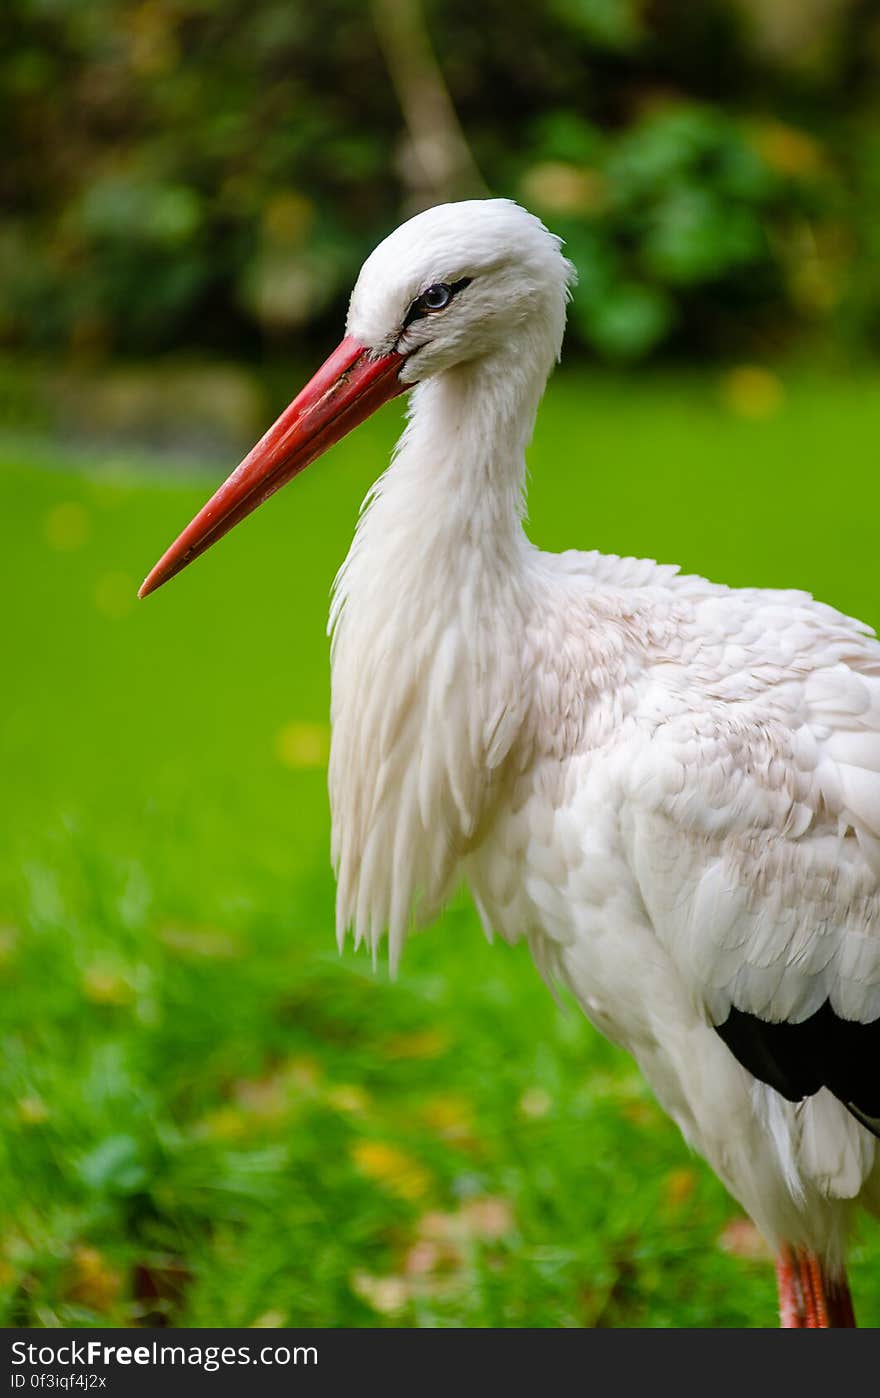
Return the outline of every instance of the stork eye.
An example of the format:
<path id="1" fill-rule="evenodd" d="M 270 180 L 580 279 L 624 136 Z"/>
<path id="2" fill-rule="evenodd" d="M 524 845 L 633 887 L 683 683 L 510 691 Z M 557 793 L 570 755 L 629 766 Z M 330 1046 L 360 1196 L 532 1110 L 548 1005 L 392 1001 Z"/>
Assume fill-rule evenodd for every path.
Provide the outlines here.
<path id="1" fill-rule="evenodd" d="M 420 299 L 427 310 L 432 311 L 443 309 L 450 302 L 452 295 L 452 291 L 449 285 L 444 283 L 439 283 L 431 286 L 423 293 Z"/>
<path id="2" fill-rule="evenodd" d="M 404 331 L 412 323 L 432 313 L 444 310 L 458 293 L 470 284 L 472 278 L 464 278 L 452 284 L 442 283 L 432 284 L 412 302 L 403 324 Z"/>

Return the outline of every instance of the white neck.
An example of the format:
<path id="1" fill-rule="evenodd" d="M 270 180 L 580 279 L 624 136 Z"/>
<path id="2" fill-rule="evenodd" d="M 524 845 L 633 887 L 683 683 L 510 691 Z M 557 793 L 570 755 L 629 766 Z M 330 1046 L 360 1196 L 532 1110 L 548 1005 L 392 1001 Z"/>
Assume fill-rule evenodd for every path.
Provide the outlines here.
<path id="1" fill-rule="evenodd" d="M 524 701 L 520 660 L 533 550 L 522 530 L 525 452 L 549 366 L 546 357 L 520 353 L 508 363 L 496 359 L 458 366 L 417 386 L 412 392 L 410 418 L 391 465 L 372 491 L 337 583 L 331 612 L 333 741 L 330 768 L 334 860 L 338 877 L 337 920 L 340 937 L 349 925 L 375 948 L 384 926 L 389 928 L 392 963 L 396 960 L 414 902 L 421 917 L 430 918 L 450 891 L 461 855 L 477 836 L 497 774 L 517 735 Z"/>
<path id="2" fill-rule="evenodd" d="M 525 542 L 521 525 L 524 505 L 525 455 L 544 381 L 526 382 L 497 361 L 458 366 L 412 389 L 408 424 L 390 466 L 373 490 L 373 503 L 360 522 L 355 542 L 373 548 L 378 534 L 394 530 L 403 557 L 417 566 L 427 550 L 437 545 L 447 551 L 440 561 L 441 572 L 472 566 L 474 552 L 487 567 L 493 564 L 515 567 Z"/>

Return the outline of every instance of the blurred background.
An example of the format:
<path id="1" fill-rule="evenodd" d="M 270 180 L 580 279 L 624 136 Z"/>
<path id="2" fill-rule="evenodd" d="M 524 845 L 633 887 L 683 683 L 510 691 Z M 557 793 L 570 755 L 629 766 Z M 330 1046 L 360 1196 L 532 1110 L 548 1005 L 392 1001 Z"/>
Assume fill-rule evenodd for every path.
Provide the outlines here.
<path id="1" fill-rule="evenodd" d="M 530 535 L 542 546 L 652 555 L 733 584 L 799 585 L 876 625 L 880 620 L 877 442 L 880 435 L 880 3 L 855 0 L 537 0 L 528 6 L 458 0 L 142 0 L 7 0 L 0 66 L 4 151 L 0 172 L 0 471 L 6 685 L 0 720 L 7 828 L 0 853 L 0 1320 L 7 1325 L 773 1325 L 773 1274 L 761 1240 L 657 1108 L 633 1064 L 547 995 L 522 948 L 487 948 L 464 893 L 436 928 L 411 942 L 397 983 L 363 957 L 335 955 L 325 772 L 328 738 L 327 596 L 367 487 L 383 467 L 401 419 L 391 406 L 148 605 L 135 604 L 136 586 L 156 557 L 339 337 L 349 290 L 365 253 L 406 215 L 437 201 L 487 193 L 517 197 L 564 237 L 579 272 L 563 367 L 549 388 L 531 456 Z M 866 1223 L 854 1250 L 853 1289 L 862 1323 L 880 1323 L 880 1230 Z"/>

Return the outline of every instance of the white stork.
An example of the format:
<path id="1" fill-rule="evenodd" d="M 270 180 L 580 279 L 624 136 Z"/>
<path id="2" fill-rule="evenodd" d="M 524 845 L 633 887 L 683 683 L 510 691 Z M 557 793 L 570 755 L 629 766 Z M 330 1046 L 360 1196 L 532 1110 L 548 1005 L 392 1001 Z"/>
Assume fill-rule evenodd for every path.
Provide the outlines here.
<path id="1" fill-rule="evenodd" d="M 797 591 L 731 589 L 647 560 L 536 549 L 522 530 L 526 451 L 544 384 L 560 352 L 572 273 L 558 238 L 514 202 L 495 199 L 436 206 L 400 226 L 368 258 L 354 287 L 344 341 L 150 573 L 140 595 L 153 591 L 386 400 L 411 389 L 408 424 L 388 469 L 373 487 L 335 586 L 332 608 L 332 748 L 330 772 L 339 933 L 376 946 L 386 928 L 395 963 L 411 919 L 431 920 L 463 876 L 488 930 L 527 941 L 543 975 L 568 987 L 597 1028 L 636 1058 L 662 1105 L 767 1237 L 776 1254 L 782 1325 L 805 1328 L 854 1324 L 845 1271 L 846 1242 L 855 1203 L 880 1203 L 880 646 L 868 627 Z"/>

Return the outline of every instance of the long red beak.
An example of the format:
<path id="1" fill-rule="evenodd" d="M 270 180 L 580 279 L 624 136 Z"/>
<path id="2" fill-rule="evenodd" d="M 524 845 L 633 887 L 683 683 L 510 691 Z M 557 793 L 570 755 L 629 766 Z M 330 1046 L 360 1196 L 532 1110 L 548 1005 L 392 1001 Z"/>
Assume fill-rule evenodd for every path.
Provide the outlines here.
<path id="1" fill-rule="evenodd" d="M 351 337 L 346 337 L 280 417 L 174 542 L 147 576 L 138 593 L 142 599 L 173 577 L 279 489 L 387 401 L 407 389 L 397 376 L 405 358 L 394 352 L 379 358 L 371 358 L 367 350 Z"/>

